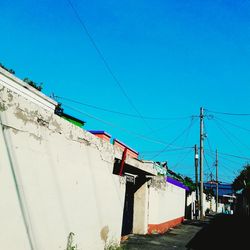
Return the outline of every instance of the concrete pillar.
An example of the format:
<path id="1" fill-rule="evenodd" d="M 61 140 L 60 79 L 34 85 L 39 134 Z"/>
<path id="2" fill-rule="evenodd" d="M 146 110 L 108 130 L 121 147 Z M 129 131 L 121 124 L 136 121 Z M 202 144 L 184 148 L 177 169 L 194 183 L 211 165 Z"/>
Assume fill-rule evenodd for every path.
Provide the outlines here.
<path id="1" fill-rule="evenodd" d="M 134 197 L 134 206 L 133 225 L 133 233 L 136 234 L 147 234 L 148 226 L 148 202 L 149 196 L 148 194 L 149 190 L 147 182 L 146 182 L 135 192 Z"/>

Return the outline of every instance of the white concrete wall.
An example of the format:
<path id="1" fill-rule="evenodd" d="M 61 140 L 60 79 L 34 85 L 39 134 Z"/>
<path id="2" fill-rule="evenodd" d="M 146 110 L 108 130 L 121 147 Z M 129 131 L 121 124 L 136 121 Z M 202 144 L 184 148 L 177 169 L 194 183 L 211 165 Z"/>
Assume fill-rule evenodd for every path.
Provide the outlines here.
<path id="1" fill-rule="evenodd" d="M 204 203 L 203 201 L 204 211 L 204 215 L 207 209 L 212 210 L 212 212 L 215 212 L 216 210 L 216 204 L 215 197 L 213 197 L 212 196 L 211 201 L 207 201 L 206 198 L 206 194 L 204 193 L 203 199 Z"/>
<path id="2" fill-rule="evenodd" d="M 148 195 L 149 191 L 148 187 L 148 183 L 147 182 L 137 190 L 134 195 L 134 206 L 133 225 L 133 233 L 136 234 L 147 234 L 148 224 L 148 211 L 149 197 Z"/>
<path id="3" fill-rule="evenodd" d="M 103 249 L 106 241 L 120 241 L 125 188 L 124 182 L 120 182 L 119 177 L 112 174 L 114 159 L 115 155 L 121 155 L 121 151 L 116 153 L 112 145 L 75 126 L 55 115 L 50 111 L 43 108 L 27 98 L 15 93 L 0 85 L 0 111 L 1 119 L 0 148 L 1 152 L 0 163 L 0 240 L 2 249 L 23 250 L 34 249 L 38 250 L 51 249 L 65 249 L 69 233 L 73 232 L 79 249 Z M 29 233 L 24 229 L 28 229 Z"/>
<path id="4" fill-rule="evenodd" d="M 218 213 L 221 213 L 225 211 L 225 207 L 224 204 L 220 203 L 218 203 Z"/>
<path id="5" fill-rule="evenodd" d="M 41 91 L 39 91 L 25 82 L 21 80 L 12 74 L 5 70 L 0 67 L 0 84 L 5 87 L 14 92 L 24 97 L 28 100 L 47 110 L 51 112 L 54 112 L 57 102 L 43 94 Z"/>
<path id="6" fill-rule="evenodd" d="M 212 197 L 211 204 L 211 206 L 210 206 L 213 212 L 216 212 L 216 201 L 215 197 Z"/>
<path id="7" fill-rule="evenodd" d="M 192 193 L 187 196 L 187 201 L 186 206 L 189 207 L 187 206 L 191 205 L 191 212 L 190 210 L 191 214 L 191 219 L 194 219 L 195 211 L 195 205 L 196 197 L 196 193 L 194 190 Z"/>
<path id="8" fill-rule="evenodd" d="M 154 187 L 150 186 L 149 191 L 149 216 L 148 223 L 151 224 L 159 224 L 164 223 L 177 218 L 184 217 L 185 209 L 185 190 L 170 183 L 166 183 L 165 188 L 166 189 L 161 189 Z"/>

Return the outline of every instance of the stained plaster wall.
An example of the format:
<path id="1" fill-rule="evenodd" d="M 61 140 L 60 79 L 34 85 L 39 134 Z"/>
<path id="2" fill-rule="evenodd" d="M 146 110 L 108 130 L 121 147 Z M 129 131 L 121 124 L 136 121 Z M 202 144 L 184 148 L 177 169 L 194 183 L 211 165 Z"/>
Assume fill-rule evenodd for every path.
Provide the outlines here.
<path id="1" fill-rule="evenodd" d="M 148 224 L 159 224 L 167 222 L 184 216 L 185 210 L 185 189 L 179 187 L 167 182 L 163 180 L 159 186 L 159 181 L 155 182 L 153 181 L 149 188 L 149 209 Z"/>
<path id="2" fill-rule="evenodd" d="M 116 151 L 112 145 L 54 115 L 51 109 L 45 109 L 31 100 L 0 85 L 0 113 L 1 117 L 0 148 L 1 155 L 0 160 L 0 240 L 2 249 L 20 250 L 35 249 L 39 250 L 50 249 L 66 249 L 67 239 L 70 232 L 74 232 L 74 241 L 80 249 L 103 249 L 106 242 L 119 242 L 121 233 L 125 188 L 124 182 L 117 176 L 112 174 L 114 157 L 121 157 L 122 151 Z"/>

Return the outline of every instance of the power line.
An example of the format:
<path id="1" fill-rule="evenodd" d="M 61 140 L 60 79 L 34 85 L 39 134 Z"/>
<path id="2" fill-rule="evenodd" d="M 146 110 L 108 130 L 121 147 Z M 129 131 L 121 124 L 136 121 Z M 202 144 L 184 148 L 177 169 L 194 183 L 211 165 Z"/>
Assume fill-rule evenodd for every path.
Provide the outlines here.
<path id="1" fill-rule="evenodd" d="M 118 111 L 112 110 L 105 108 L 90 104 L 89 104 L 82 102 L 70 99 L 71 98 L 62 97 L 58 96 L 54 96 L 54 98 L 59 99 L 60 99 L 71 102 L 77 104 L 85 106 L 99 110 L 120 115 L 122 115 L 135 118 L 141 118 L 141 116 L 127 113 L 122 112 Z M 186 119 L 192 117 L 192 116 L 174 117 L 157 117 L 143 116 L 144 119 L 155 120 L 173 120 Z"/>
<path id="2" fill-rule="evenodd" d="M 178 165 L 179 167 L 180 163 L 182 163 L 192 151 L 190 148 L 179 161 L 172 167 L 173 169 L 177 168 Z"/>
<path id="3" fill-rule="evenodd" d="M 233 137 L 242 145 L 248 149 L 250 149 L 250 148 L 247 144 L 243 143 L 240 139 L 227 129 L 226 128 L 222 126 L 223 127 L 226 132 L 227 130 L 227 133 Z"/>
<path id="4" fill-rule="evenodd" d="M 220 154 L 233 157 L 236 158 L 248 160 L 250 160 L 250 158 L 248 157 L 235 155 L 231 154 L 223 153 L 220 152 Z"/>
<path id="5" fill-rule="evenodd" d="M 246 128 L 243 127 L 231 122 L 229 122 L 217 117 L 214 117 L 218 120 L 221 121 L 230 125 L 241 129 L 246 131 L 250 132 L 250 129 Z"/>
<path id="6" fill-rule="evenodd" d="M 230 162 L 232 165 L 232 163 L 238 165 L 242 164 L 240 163 L 242 162 L 237 162 L 230 159 L 229 159 L 225 156 L 220 155 L 220 159 L 221 158 L 225 161 Z M 214 159 L 215 158 L 215 154 L 212 150 L 211 152 L 206 151 L 206 154 L 210 156 L 210 157 Z"/>
<path id="7" fill-rule="evenodd" d="M 193 117 L 192 119 L 189 126 L 185 129 L 175 138 L 174 139 L 174 140 L 169 143 L 166 147 L 151 158 L 152 159 L 156 158 L 158 156 L 162 153 L 176 141 L 184 134 L 193 126 L 195 120 L 194 119 Z"/>
<path id="8" fill-rule="evenodd" d="M 219 121 L 213 120 L 218 128 L 219 128 L 219 131 L 220 129 L 225 136 L 230 142 L 237 150 L 237 151 L 241 152 L 238 150 L 238 146 L 234 143 L 235 142 L 231 140 L 230 136 L 228 136 L 228 134 L 223 130 L 225 129 L 220 127 L 222 126 L 217 122 Z"/>
<path id="9" fill-rule="evenodd" d="M 164 145 L 169 147 L 170 145 L 162 141 L 153 139 L 137 133 L 133 131 L 129 130 L 128 129 L 118 125 L 112 123 L 104 120 L 88 113 L 84 112 L 83 112 L 80 110 L 64 104 L 64 106 L 68 108 L 69 109 L 84 115 L 89 117 L 100 122 L 112 127 L 114 127 L 128 134 L 135 136 L 137 138 L 139 138 L 149 142 L 152 142 L 157 144 Z"/>
<path id="10" fill-rule="evenodd" d="M 209 172 L 213 172 L 212 171 L 211 167 L 210 167 L 207 159 L 204 153 L 204 158 L 207 166 L 207 170 L 208 168 Z"/>
<path id="11" fill-rule="evenodd" d="M 147 122 L 143 117 L 142 115 L 136 107 L 129 96 L 128 95 L 120 82 L 114 73 L 111 67 L 108 62 L 104 56 L 104 55 L 100 49 L 97 45 L 94 39 L 90 33 L 85 23 L 79 14 L 77 10 L 72 3 L 71 0 L 66 0 L 73 11 L 73 13 L 74 13 L 82 28 L 82 29 L 86 34 L 97 53 L 104 65 L 108 73 L 110 74 L 114 81 L 120 89 L 123 94 L 126 98 L 131 107 L 132 107 L 141 118 L 147 126 L 151 129 Z"/>
<path id="12" fill-rule="evenodd" d="M 250 160 L 250 158 L 248 157 L 237 155 L 226 153 L 220 152 L 220 155 L 223 155 L 232 157 L 242 159 Z M 213 153 L 214 155 L 214 152 L 210 152 Z"/>
<path id="13" fill-rule="evenodd" d="M 228 170 L 229 171 L 233 171 L 233 172 L 235 171 L 231 169 L 225 165 L 220 161 L 220 166 L 221 166 Z M 213 160 L 214 160 L 214 156 L 212 156 L 212 154 L 207 153 L 208 156 Z M 220 158 L 224 158 L 222 157 L 220 156 Z"/>
<path id="14" fill-rule="evenodd" d="M 248 113 L 235 113 L 223 112 L 213 111 L 206 109 L 205 108 L 206 111 L 212 113 L 225 115 L 238 116 L 250 116 L 250 114 Z"/>
<path id="15" fill-rule="evenodd" d="M 195 147 L 182 147 L 178 148 L 175 148 L 163 151 L 166 152 L 178 151 L 183 150 L 192 149 Z M 141 151 L 141 153 L 148 154 L 161 152 L 161 150 L 157 150 L 159 151 Z"/>
<path id="16" fill-rule="evenodd" d="M 206 140 L 208 144 L 210 150 L 213 151 L 211 146 L 210 141 L 208 137 L 204 137 L 206 138 L 205 142 Z M 205 122 L 204 125 L 205 133 L 207 133 L 207 128 L 206 130 Z"/>

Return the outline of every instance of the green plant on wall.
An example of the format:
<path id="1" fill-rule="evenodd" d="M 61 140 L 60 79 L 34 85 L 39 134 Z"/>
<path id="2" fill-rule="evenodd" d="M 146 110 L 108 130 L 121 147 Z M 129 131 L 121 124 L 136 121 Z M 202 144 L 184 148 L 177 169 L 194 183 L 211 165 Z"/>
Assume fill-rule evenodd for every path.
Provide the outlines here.
<path id="1" fill-rule="evenodd" d="M 24 83 L 25 82 L 39 91 L 43 90 L 42 89 L 42 87 L 43 83 L 40 83 L 39 85 L 33 81 L 26 77 L 26 78 L 23 79 Z"/>
<path id="2" fill-rule="evenodd" d="M 10 69 L 6 67 L 1 63 L 0 62 L 0 67 L 4 69 L 10 73 L 13 74 L 15 74 L 15 71 L 12 69 Z"/>
<path id="3" fill-rule="evenodd" d="M 116 242 L 115 241 L 111 241 L 111 242 L 106 243 L 104 249 L 105 250 L 124 250 L 124 247 L 120 245 Z"/>
<path id="4" fill-rule="evenodd" d="M 73 240 L 74 233 L 72 232 L 70 232 L 68 236 L 67 242 L 67 246 L 66 250 L 77 250 L 77 245 L 73 243 L 74 239 Z"/>

